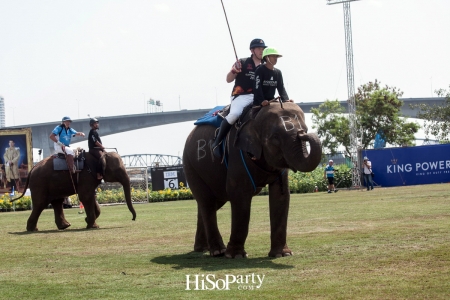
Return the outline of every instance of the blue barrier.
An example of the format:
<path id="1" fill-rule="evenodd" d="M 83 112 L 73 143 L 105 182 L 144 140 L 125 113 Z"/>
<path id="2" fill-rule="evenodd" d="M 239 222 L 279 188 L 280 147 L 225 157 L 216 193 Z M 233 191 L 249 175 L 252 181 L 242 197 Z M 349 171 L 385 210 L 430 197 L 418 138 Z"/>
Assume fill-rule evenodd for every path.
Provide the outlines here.
<path id="1" fill-rule="evenodd" d="M 411 185 L 429 184 L 438 183 L 450 183 L 450 144 L 444 144 L 442 145 L 434 145 L 410 147 L 392 148 L 387 148 L 362 151 L 362 156 L 367 156 L 372 164 L 372 169 L 375 175 L 374 180 L 377 184 L 385 187 Z"/>

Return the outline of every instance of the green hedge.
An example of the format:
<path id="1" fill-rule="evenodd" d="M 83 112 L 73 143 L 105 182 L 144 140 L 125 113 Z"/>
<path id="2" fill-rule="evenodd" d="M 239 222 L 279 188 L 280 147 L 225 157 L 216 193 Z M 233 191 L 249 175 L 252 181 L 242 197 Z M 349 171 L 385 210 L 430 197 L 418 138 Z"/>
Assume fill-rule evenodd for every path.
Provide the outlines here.
<path id="1" fill-rule="evenodd" d="M 0 212 L 4 212 L 18 210 L 27 210 L 31 209 L 31 197 L 29 196 L 25 196 L 20 199 L 13 202 L 10 202 L 10 197 L 8 193 L 7 193 L 0 197 Z M 20 194 L 16 194 L 13 198 L 17 198 Z"/>
<path id="2" fill-rule="evenodd" d="M 315 191 L 316 185 L 319 191 L 326 191 L 328 182 L 323 176 L 326 163 L 313 171 L 308 173 L 295 172 L 289 171 L 289 186 L 291 193 L 310 193 Z M 149 202 L 156 202 L 180 200 L 193 199 L 193 195 L 189 188 L 183 188 L 179 190 L 174 190 L 168 189 L 160 191 L 140 190 L 132 188 L 131 193 L 133 201 L 138 202 L 146 202 L 148 193 Z M 118 203 L 125 203 L 123 188 L 103 191 L 99 188 L 97 191 L 97 200 L 99 204 Z M 0 211 L 12 211 L 14 205 L 16 210 L 31 209 L 31 197 L 27 196 L 20 200 L 16 200 L 15 204 L 9 202 L 9 195 L 5 194 L 0 200 Z M 351 169 L 346 165 L 335 166 L 335 182 L 337 189 L 342 188 L 347 188 L 351 186 Z M 75 194 L 70 197 L 73 205 L 79 205 L 78 199 Z M 264 195 L 268 194 L 268 185 L 262 189 L 260 194 Z"/>
<path id="3" fill-rule="evenodd" d="M 327 191 L 328 181 L 324 177 L 324 170 L 327 164 L 323 164 L 325 165 L 320 166 L 311 172 L 305 173 L 299 172 L 295 173 L 289 170 L 289 186 L 291 193 L 310 193 L 315 191 L 315 187 L 317 186 L 319 191 Z M 346 188 L 351 187 L 352 180 L 351 179 L 351 169 L 346 165 L 339 165 L 335 167 L 335 184 L 337 189 L 342 188 Z M 268 194 L 268 186 L 265 186 L 261 192 L 264 195 Z"/>
<path id="4" fill-rule="evenodd" d="M 327 187 L 328 181 L 323 177 L 326 164 L 324 164 L 311 172 L 305 173 L 289 171 L 289 186 L 291 193 L 310 193 L 315 191 L 315 187 L 317 186 L 319 191 L 327 191 Z M 153 191 L 147 190 L 149 197 L 149 202 L 157 202 L 179 200 L 194 199 L 192 193 L 189 188 L 183 188 L 179 190 L 173 190 L 169 189 L 158 191 Z M 122 187 L 121 189 L 101 191 L 99 188 L 97 195 L 97 199 L 100 204 L 111 203 L 121 203 L 125 202 L 123 191 Z M 335 166 L 335 182 L 337 186 L 336 188 L 347 188 L 351 186 L 351 169 L 346 165 Z M 132 189 L 131 193 L 133 201 L 142 202 L 146 202 L 146 191 Z M 268 185 L 262 189 L 260 194 L 264 195 L 268 194 Z M 77 204 L 76 196 L 71 196 L 72 203 Z"/>

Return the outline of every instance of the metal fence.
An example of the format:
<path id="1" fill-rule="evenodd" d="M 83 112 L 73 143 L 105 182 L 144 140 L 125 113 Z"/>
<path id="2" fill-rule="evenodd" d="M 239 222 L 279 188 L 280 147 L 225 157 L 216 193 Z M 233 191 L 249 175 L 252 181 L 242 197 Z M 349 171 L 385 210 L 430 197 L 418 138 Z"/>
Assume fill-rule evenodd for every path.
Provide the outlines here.
<path id="1" fill-rule="evenodd" d="M 351 168 L 353 167 L 350 157 L 345 156 L 345 152 L 337 152 L 336 154 L 332 155 L 328 154 L 324 154 L 321 164 L 327 164 L 330 159 L 333 160 L 334 164 L 336 165 L 340 165 L 344 164 Z"/>

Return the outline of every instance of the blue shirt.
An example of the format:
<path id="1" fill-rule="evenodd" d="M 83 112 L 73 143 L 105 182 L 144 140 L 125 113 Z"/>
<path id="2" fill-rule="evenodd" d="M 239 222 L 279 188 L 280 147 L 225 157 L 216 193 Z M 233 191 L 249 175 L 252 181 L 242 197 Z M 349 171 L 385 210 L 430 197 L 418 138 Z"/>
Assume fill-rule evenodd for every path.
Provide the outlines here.
<path id="1" fill-rule="evenodd" d="M 71 141 L 71 137 L 74 136 L 78 132 L 73 129 L 69 127 L 67 130 L 64 125 L 59 125 L 55 127 L 55 129 L 51 132 L 57 136 L 59 136 L 59 141 L 63 143 L 65 146 L 69 146 Z"/>
<path id="2" fill-rule="evenodd" d="M 327 165 L 326 169 L 325 167 L 326 176 L 329 177 L 334 177 L 334 167 L 329 165 Z"/>

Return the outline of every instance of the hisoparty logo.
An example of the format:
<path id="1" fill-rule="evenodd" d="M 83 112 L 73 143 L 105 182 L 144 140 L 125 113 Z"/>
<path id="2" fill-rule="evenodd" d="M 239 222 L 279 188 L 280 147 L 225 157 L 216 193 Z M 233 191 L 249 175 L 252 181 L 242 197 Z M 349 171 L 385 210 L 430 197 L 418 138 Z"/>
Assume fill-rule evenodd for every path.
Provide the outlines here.
<path id="1" fill-rule="evenodd" d="M 265 277 L 265 275 L 260 275 L 252 273 L 247 275 L 237 275 L 227 274 L 222 278 L 218 278 L 213 274 L 206 274 L 186 275 L 186 290 L 230 290 L 231 288 L 235 288 L 239 290 L 253 290 L 261 288 Z"/>

